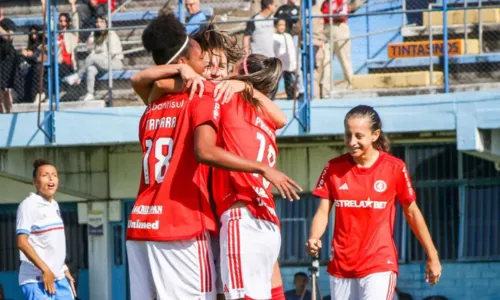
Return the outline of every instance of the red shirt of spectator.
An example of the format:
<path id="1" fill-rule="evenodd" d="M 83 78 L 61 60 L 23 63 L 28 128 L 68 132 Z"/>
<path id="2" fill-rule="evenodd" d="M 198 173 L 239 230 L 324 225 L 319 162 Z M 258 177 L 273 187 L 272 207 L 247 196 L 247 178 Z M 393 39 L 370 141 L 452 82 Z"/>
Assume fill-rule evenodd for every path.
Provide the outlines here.
<path id="1" fill-rule="evenodd" d="M 68 66 L 72 66 L 72 54 L 68 52 L 65 46 L 64 40 L 63 38 L 63 34 L 59 34 L 58 37 L 58 46 L 61 50 L 62 59 L 62 63 L 64 63 L 68 65 Z"/>
<path id="2" fill-rule="evenodd" d="M 324 15 L 337 14 L 347 15 L 349 11 L 348 8 L 348 2 L 344 0 L 325 0 L 322 5 L 321 7 L 321 11 Z M 347 21 L 347 17 L 334 17 L 333 19 L 333 23 L 346 23 Z M 325 24 L 329 24 L 331 18 L 327 17 L 324 20 Z M 333 2 L 333 6 L 331 10 L 330 9 L 330 2 Z"/>
<path id="3" fill-rule="evenodd" d="M 112 0 L 110 1 L 111 3 L 111 10 L 114 11 L 116 7 L 116 0 Z M 109 0 L 95 0 L 98 2 L 96 3 L 103 4 L 107 5 L 108 1 Z"/>

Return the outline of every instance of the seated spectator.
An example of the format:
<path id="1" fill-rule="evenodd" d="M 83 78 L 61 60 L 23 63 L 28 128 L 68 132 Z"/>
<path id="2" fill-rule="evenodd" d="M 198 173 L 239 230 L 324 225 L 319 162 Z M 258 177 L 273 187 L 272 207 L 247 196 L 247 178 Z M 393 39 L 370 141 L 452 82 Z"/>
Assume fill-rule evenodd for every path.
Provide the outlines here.
<path id="1" fill-rule="evenodd" d="M 76 71 L 77 71 L 77 67 L 76 56 L 75 50 L 78 43 L 78 37 L 76 33 L 72 32 L 61 32 L 58 36 L 58 53 L 59 75 L 60 78 L 66 77 Z M 59 22 L 58 26 L 60 31 L 63 31 L 77 28 L 73 27 L 73 21 L 69 13 L 61 13 L 59 16 Z"/>
<path id="2" fill-rule="evenodd" d="M 37 93 L 39 88 L 41 54 L 43 50 L 41 45 L 42 39 L 42 34 L 38 33 L 41 31 L 41 27 L 37 25 L 33 25 L 29 27 L 30 34 L 28 40 L 27 48 L 22 50 L 22 56 L 24 59 L 23 69 L 24 81 L 24 93 L 23 102 L 31 103 L 45 100 L 45 93 Z"/>
<path id="3" fill-rule="evenodd" d="M 14 87 L 15 78 L 17 69 L 20 63 L 20 57 L 14 47 L 13 44 L 14 35 L 2 35 L 0 38 L 0 113 L 11 113 L 13 101 L 12 94 L 12 90 Z M 16 25 L 10 18 L 3 18 L 0 21 L 0 34 L 13 34 L 16 30 Z"/>
<path id="4" fill-rule="evenodd" d="M 398 300 L 413 300 L 413 298 L 410 294 L 406 293 L 403 292 L 396 288 L 396 295 L 395 299 Z"/>
<path id="5" fill-rule="evenodd" d="M 85 60 L 85 63 L 78 70 L 78 72 L 68 76 L 64 80 L 71 85 L 80 84 L 82 76 L 86 73 L 87 94 L 83 97 L 83 101 L 89 101 L 94 100 L 95 77 L 98 75 L 99 71 L 103 72 L 109 70 L 108 57 L 110 54 L 111 58 L 111 66 L 113 70 L 122 69 L 123 65 L 122 61 L 124 57 L 122 53 L 122 45 L 120 39 L 115 31 L 107 31 L 101 29 L 106 29 L 108 25 L 105 17 L 99 16 L 96 23 L 97 28 L 102 30 L 93 32 L 90 36 L 87 42 L 87 46 L 91 51 Z M 109 44 L 111 44 L 111 48 L 107 49 Z"/>
<path id="6" fill-rule="evenodd" d="M 93 28 L 96 23 L 96 19 L 100 16 L 107 15 L 108 11 L 107 4 L 107 0 L 81 0 L 81 4 L 78 6 L 77 11 L 79 18 L 79 28 L 84 29 Z M 85 42 L 89 36 L 89 32 L 82 32 L 80 35 L 81 42 Z M 117 0 L 111 0 L 112 11 L 116 8 Z M 68 0 L 71 1 L 76 1 L 74 0 Z"/>
<path id="7" fill-rule="evenodd" d="M 311 293 L 307 288 L 308 284 L 308 280 L 309 278 L 307 274 L 303 272 L 299 272 L 294 275 L 294 284 L 296 288 L 294 290 L 290 290 L 285 293 L 285 296 L 286 300 L 311 300 Z"/>
<path id="8" fill-rule="evenodd" d="M 293 75 L 296 70 L 297 66 L 297 59 L 295 45 L 292 37 L 286 30 L 286 20 L 280 17 L 275 23 L 276 31 L 274 34 L 274 56 L 280 59 L 282 63 L 283 69 L 283 76 L 285 83 L 285 88 L 287 96 L 287 99 L 292 100 L 294 99 L 294 77 Z"/>
<path id="9" fill-rule="evenodd" d="M 205 14 L 201 11 L 200 4 L 199 0 L 186 0 L 186 8 L 189 14 L 189 15 L 186 21 L 186 30 L 188 34 L 191 34 L 199 30 L 201 25 L 198 23 L 206 22 L 207 18 Z"/>

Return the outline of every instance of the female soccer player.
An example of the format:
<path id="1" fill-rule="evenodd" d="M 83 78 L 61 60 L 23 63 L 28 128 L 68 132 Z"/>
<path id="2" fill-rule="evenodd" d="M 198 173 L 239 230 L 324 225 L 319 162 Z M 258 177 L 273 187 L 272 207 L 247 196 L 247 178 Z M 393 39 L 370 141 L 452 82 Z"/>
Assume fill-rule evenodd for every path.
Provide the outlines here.
<path id="1" fill-rule="evenodd" d="M 245 101 L 251 101 L 252 107 L 245 107 L 251 114 L 261 108 L 258 107 L 262 103 L 263 109 L 268 110 L 268 114 L 258 119 L 267 122 L 271 124 L 259 124 L 271 131 L 272 141 L 267 141 L 263 134 L 260 135 L 261 139 L 243 145 L 239 142 L 232 145 L 233 149 L 225 149 L 251 159 L 259 159 L 259 153 L 257 152 L 263 142 L 269 144 L 263 151 L 271 153 L 265 155 L 266 163 L 275 163 L 276 157 L 271 157 L 272 162 L 268 162 L 267 156 L 277 152 L 274 139 L 276 127 L 281 127 L 285 124 L 280 109 L 270 100 L 263 94 L 269 94 L 276 88 L 280 75 L 280 64 L 278 60 L 274 59 L 269 59 L 263 56 L 253 55 L 237 62 L 233 76 L 238 76 L 234 79 L 241 79 L 251 83 L 254 88 L 254 96 L 258 99 L 253 99 L 253 97 L 247 97 Z M 276 261 L 279 250 L 280 238 L 278 232 L 278 238 L 275 236 L 277 232 L 272 224 L 266 224 L 275 230 L 271 232 L 269 240 L 274 241 L 270 245 L 274 246 L 273 251 L 266 252 L 265 248 L 261 248 L 261 258 L 263 253 L 272 258 L 265 263 L 269 264 L 263 267 L 253 261 L 249 262 L 249 257 L 243 258 L 244 267 L 245 273 L 252 273 L 250 267 L 255 265 L 258 270 L 263 270 L 270 273 L 257 276 L 260 280 L 256 281 L 255 278 L 246 278 L 244 287 L 239 287 L 237 292 L 233 287 L 232 299 L 238 299 L 233 297 L 245 296 L 247 290 L 251 292 L 253 286 L 253 294 L 257 291 L 271 292 L 271 282 L 270 277 L 272 272 L 272 299 L 284 299 L 281 276 L 279 271 L 279 267 Z M 227 74 L 227 60 L 232 61 L 226 58 L 225 53 L 231 53 L 231 48 L 223 45 L 228 45 L 221 34 L 213 30 L 209 30 L 200 34 L 201 39 L 197 39 L 205 53 L 205 59 L 207 66 L 203 75 L 207 79 L 219 79 Z M 177 66 L 171 65 L 171 72 L 170 76 L 179 71 L 185 83 L 179 82 L 175 85 L 172 79 L 167 79 L 156 81 L 155 86 L 156 92 L 150 90 L 151 85 L 151 81 L 160 79 L 159 75 L 161 70 L 166 70 L 170 66 L 163 66 L 153 67 L 138 74 L 135 85 L 139 85 L 144 86 L 145 91 L 143 99 L 151 99 L 150 95 L 154 93 L 156 98 L 165 93 L 170 93 L 181 90 L 181 86 L 187 86 L 186 82 L 197 76 L 190 77 L 194 72 L 186 65 L 178 66 L 179 70 L 176 71 Z M 242 104 L 229 110 L 228 109 L 231 103 L 221 107 L 221 131 L 225 132 L 226 136 L 235 137 L 237 134 L 244 135 L 257 132 L 252 132 L 253 126 L 247 123 L 239 123 L 241 131 L 230 127 L 233 123 L 239 119 L 244 120 L 238 108 L 242 108 Z M 247 87 L 242 81 L 233 80 L 229 81 L 225 81 L 216 87 L 216 97 L 221 99 L 224 95 L 225 102 L 236 92 L 242 91 Z M 266 213 L 267 209 L 274 212 L 274 203 L 272 199 L 272 195 L 269 191 L 270 197 L 268 197 L 269 205 L 263 213 L 263 211 L 255 212 L 261 217 L 265 216 L 277 225 L 278 221 L 275 215 L 270 216 Z M 255 195 L 254 187 L 251 182 L 245 182 L 246 185 L 243 192 L 251 192 L 249 197 L 247 193 L 247 199 Z M 256 150 L 256 153 L 246 153 L 248 157 L 241 154 L 241 149 L 249 149 Z M 232 172 L 232 175 L 241 177 L 240 179 L 244 181 L 246 180 L 244 173 Z M 227 200 L 223 205 L 227 206 L 226 209 L 219 209 L 219 213 L 221 214 L 232 206 Z M 259 192 L 266 193 L 270 188 L 268 182 Z M 227 179 L 221 179 L 214 175 L 214 182 L 223 182 Z M 260 221 L 252 220 L 251 215 L 247 214 L 247 223 Z M 233 114 L 234 118 L 228 122 L 224 116 Z M 243 207 L 242 203 L 238 203 L 235 208 L 247 211 Z M 244 240 L 250 239 L 255 232 L 251 232 L 243 236 L 247 236 Z M 264 179 L 261 178 L 255 186 L 263 185 Z M 226 270 L 223 270 L 222 274 L 228 273 L 228 263 L 226 259 Z M 197 87 L 193 85 L 191 90 L 193 94 Z M 252 179 L 258 177 L 254 175 L 246 174 Z M 223 237 L 227 240 L 223 245 L 227 245 L 228 236 Z M 238 140 L 242 141 L 243 139 L 234 138 L 233 141 Z M 240 278 L 246 275 L 239 274 Z M 243 280 L 240 280 L 240 284 L 243 284 Z M 238 202 L 231 198 L 231 201 Z M 227 114 L 222 112 L 227 110 Z M 260 298 L 258 294 L 254 296 Z M 264 93 L 258 93 L 259 90 Z M 253 142 L 255 145 L 249 145 Z M 262 282 L 265 282 L 263 287 Z M 190 71 L 191 75 L 187 72 Z M 275 256 L 274 260 L 271 259 Z"/>
<path id="2" fill-rule="evenodd" d="M 330 261 L 327 270 L 330 275 L 330 284 L 332 299 L 339 300 L 361 300 L 393 299 L 395 290 L 398 268 L 397 251 L 393 241 L 393 230 L 395 215 L 395 198 L 399 201 L 410 226 L 425 250 L 428 258 L 425 279 L 432 285 L 437 283 L 441 275 L 441 266 L 437 252 L 424 219 L 415 201 L 416 197 L 405 163 L 401 160 L 389 154 L 389 142 L 382 130 L 382 122 L 377 112 L 371 106 L 359 105 L 350 110 L 345 117 L 345 144 L 349 152 L 329 161 L 321 174 L 313 194 L 321 200 L 313 220 L 309 239 L 306 246 L 311 256 L 318 256 L 321 246 L 321 238 L 327 226 L 331 208 L 335 205 L 335 224 Z"/>
<path id="3" fill-rule="evenodd" d="M 56 167 L 44 160 L 36 160 L 34 163 L 33 180 L 37 193 L 32 193 L 18 206 L 16 231 L 18 247 L 20 251 L 21 264 L 19 274 L 19 284 L 26 299 L 48 299 L 61 300 L 74 299 L 74 280 L 65 264 L 66 252 L 66 247 L 64 227 L 58 204 L 54 199 L 58 186 L 58 177 Z"/>

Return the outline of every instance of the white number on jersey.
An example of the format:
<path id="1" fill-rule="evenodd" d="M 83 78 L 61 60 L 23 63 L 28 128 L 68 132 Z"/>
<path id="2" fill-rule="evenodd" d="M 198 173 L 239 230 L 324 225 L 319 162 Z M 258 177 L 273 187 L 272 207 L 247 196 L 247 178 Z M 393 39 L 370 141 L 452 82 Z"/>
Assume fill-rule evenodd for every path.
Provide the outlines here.
<path id="1" fill-rule="evenodd" d="M 158 138 L 154 144 L 152 139 L 146 139 L 146 146 L 147 150 L 143 158 L 143 164 L 144 178 L 145 184 L 150 184 L 150 156 L 153 150 L 156 161 L 151 163 L 152 165 L 154 162 L 154 178 L 158 184 L 164 181 L 163 180 L 169 165 L 173 150 L 173 138 Z M 163 156 L 163 150 L 166 145 L 167 147 L 167 154 Z"/>
<path id="2" fill-rule="evenodd" d="M 259 149 L 257 157 L 257 161 L 262 162 L 265 154 L 266 146 L 266 140 L 265 136 L 261 133 L 257 131 L 257 139 L 260 142 Z M 270 167 L 274 167 L 276 163 L 276 152 L 273 146 L 269 145 L 267 148 L 267 160 Z M 267 189 L 271 183 L 268 181 L 264 178 L 262 178 L 264 188 Z M 258 177 L 261 175 L 253 173 L 254 177 Z"/>

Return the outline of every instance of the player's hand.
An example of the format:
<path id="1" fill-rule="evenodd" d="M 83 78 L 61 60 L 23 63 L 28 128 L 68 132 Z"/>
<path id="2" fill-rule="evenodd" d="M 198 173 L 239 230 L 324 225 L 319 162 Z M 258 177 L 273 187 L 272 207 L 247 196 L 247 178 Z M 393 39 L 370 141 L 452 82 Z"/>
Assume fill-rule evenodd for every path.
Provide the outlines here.
<path id="1" fill-rule="evenodd" d="M 238 80 L 224 80 L 217 85 L 214 91 L 214 95 L 215 101 L 219 101 L 222 98 L 221 104 L 225 104 L 229 102 L 234 94 L 237 93 L 241 92 L 245 90 L 246 86 L 245 82 Z"/>
<path id="2" fill-rule="evenodd" d="M 55 294 L 55 284 L 54 286 L 55 277 L 54 273 L 49 269 L 47 270 L 42 272 L 43 277 L 42 275 L 45 290 L 51 295 Z"/>
<path id="3" fill-rule="evenodd" d="M 319 256 L 319 253 L 322 247 L 322 241 L 319 239 L 314 238 L 310 238 L 306 243 L 306 249 L 310 256 L 317 257 Z"/>
<path id="4" fill-rule="evenodd" d="M 72 290 L 73 296 L 76 297 L 77 295 L 75 285 L 75 281 L 71 274 L 69 270 L 67 270 L 63 273 L 65 273 L 65 277 L 66 277 L 69 283 Z"/>
<path id="5" fill-rule="evenodd" d="M 180 68 L 180 75 L 183 80 L 184 85 L 184 89 L 190 89 L 189 101 L 190 100 L 194 97 L 194 96 L 197 91 L 200 98 L 203 95 L 204 87 L 203 81 L 205 81 L 205 78 L 204 78 L 193 70 L 190 66 L 183 64 L 182 64 Z"/>
<path id="6" fill-rule="evenodd" d="M 442 268 L 439 259 L 429 259 L 427 262 L 426 268 L 425 281 L 431 285 L 432 286 L 439 282 L 441 276 L 442 270 Z"/>
<path id="7" fill-rule="evenodd" d="M 298 184 L 283 173 L 273 168 L 266 166 L 262 175 L 275 186 L 278 190 L 282 198 L 287 199 L 291 201 L 295 200 L 299 200 L 300 198 L 296 192 L 297 191 L 301 192 L 302 188 Z"/>

